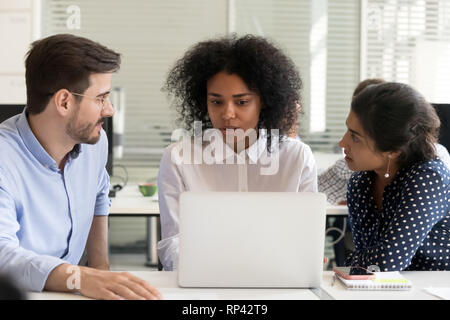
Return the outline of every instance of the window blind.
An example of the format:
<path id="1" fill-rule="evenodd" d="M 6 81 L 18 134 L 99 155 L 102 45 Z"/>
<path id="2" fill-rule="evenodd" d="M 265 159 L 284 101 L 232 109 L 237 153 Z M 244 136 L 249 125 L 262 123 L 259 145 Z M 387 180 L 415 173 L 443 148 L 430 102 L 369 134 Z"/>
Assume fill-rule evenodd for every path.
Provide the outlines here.
<path id="1" fill-rule="evenodd" d="M 364 0 L 362 18 L 364 22 L 362 30 L 362 40 L 364 44 L 362 52 L 362 77 L 380 77 L 390 81 L 404 82 L 413 86 L 421 92 L 431 102 L 449 103 L 450 99 L 450 93 L 448 89 L 450 85 L 450 0 Z"/>
<path id="2" fill-rule="evenodd" d="M 360 0 L 328 0 L 328 32 L 326 41 L 327 45 L 326 86 L 326 122 L 325 131 L 321 133 L 312 133 L 306 136 L 306 140 L 312 147 L 314 151 L 333 152 L 340 151 L 337 146 L 338 141 L 341 139 L 346 130 L 345 121 L 349 111 L 352 94 L 354 89 L 359 82 L 360 74 Z M 311 104 L 311 108 L 316 107 Z"/>
<path id="3" fill-rule="evenodd" d="M 302 105 L 304 113 L 300 120 L 300 133 L 302 140 L 310 144 L 315 151 L 333 151 L 345 131 L 345 119 L 348 114 L 352 91 L 359 81 L 360 70 L 360 0 L 346 0 L 342 1 L 330 0 L 321 1 L 305 0 L 284 0 L 280 1 L 270 0 L 240 0 L 235 2 L 235 10 L 236 20 L 233 24 L 239 34 L 252 33 L 266 36 L 274 40 L 283 47 L 296 64 L 300 72 L 304 86 L 302 92 Z M 314 127 L 324 128 L 324 130 L 314 130 Z M 318 109 L 323 109 L 323 112 L 314 113 Z M 315 121 L 323 121 L 317 125 Z"/>
<path id="4" fill-rule="evenodd" d="M 122 54 L 122 63 L 120 71 L 113 76 L 112 86 L 124 88 L 126 100 L 123 159 L 115 160 L 115 163 L 126 165 L 131 176 L 131 180 L 143 180 L 142 171 L 149 167 L 158 167 L 163 150 L 170 142 L 171 133 L 175 126 L 175 113 L 170 107 L 165 93 L 160 91 L 169 70 L 176 60 L 194 43 L 217 35 L 224 35 L 227 31 L 227 2 L 223 0 L 212 1 L 206 0 L 188 0 L 145 1 L 137 0 L 118 1 L 98 0 L 94 1 L 86 0 L 71 1 L 67 0 L 45 0 L 43 4 L 43 36 L 59 33 L 71 33 L 89 38 L 99 42 Z M 80 8 L 80 29 L 68 29 L 67 22 L 71 15 L 66 9 L 74 4 Z"/>

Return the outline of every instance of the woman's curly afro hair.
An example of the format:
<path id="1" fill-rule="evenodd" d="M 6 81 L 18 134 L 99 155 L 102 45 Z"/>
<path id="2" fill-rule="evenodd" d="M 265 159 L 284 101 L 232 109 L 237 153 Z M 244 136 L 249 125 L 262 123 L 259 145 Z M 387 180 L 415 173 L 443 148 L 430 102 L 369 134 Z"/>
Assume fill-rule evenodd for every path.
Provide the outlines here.
<path id="1" fill-rule="evenodd" d="M 212 128 L 212 124 L 209 118 L 207 110 L 207 81 L 216 74 L 223 71 L 240 76 L 249 88 L 260 96 L 262 107 L 258 124 L 258 129 L 266 129 L 270 141 L 270 129 L 278 129 L 281 139 L 297 121 L 297 103 L 300 103 L 300 90 L 302 86 L 302 82 L 295 65 L 280 49 L 263 37 L 248 35 L 238 38 L 234 33 L 233 35 L 200 42 L 189 49 L 170 71 L 164 89 L 174 98 L 173 103 L 179 115 L 178 122 L 188 130 L 193 128 L 194 121 L 202 121 L 203 129 Z"/>

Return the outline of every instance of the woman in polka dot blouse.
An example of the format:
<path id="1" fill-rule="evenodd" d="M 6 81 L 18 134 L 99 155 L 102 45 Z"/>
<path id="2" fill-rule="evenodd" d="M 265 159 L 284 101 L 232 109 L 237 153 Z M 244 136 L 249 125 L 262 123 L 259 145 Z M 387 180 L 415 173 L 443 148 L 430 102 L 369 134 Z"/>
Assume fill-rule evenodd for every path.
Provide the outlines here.
<path id="1" fill-rule="evenodd" d="M 369 86 L 353 99 L 350 112 L 346 121 L 347 131 L 339 144 L 344 150 L 348 167 L 355 172 L 349 180 L 347 194 L 347 203 L 355 250 L 347 260 L 347 265 L 366 267 L 377 265 L 382 271 L 411 270 L 450 270 L 450 232 L 449 195 L 450 171 L 436 155 L 435 144 L 440 122 L 432 106 L 416 91 L 408 85 L 396 83 L 385 83 Z"/>

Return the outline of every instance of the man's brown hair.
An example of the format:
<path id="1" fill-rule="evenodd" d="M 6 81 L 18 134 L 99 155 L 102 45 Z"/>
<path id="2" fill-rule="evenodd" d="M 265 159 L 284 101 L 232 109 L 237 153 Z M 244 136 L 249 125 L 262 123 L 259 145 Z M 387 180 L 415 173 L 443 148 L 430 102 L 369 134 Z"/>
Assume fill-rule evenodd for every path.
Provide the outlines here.
<path id="1" fill-rule="evenodd" d="M 54 93 L 61 89 L 66 89 L 70 91 L 82 94 L 89 86 L 89 75 L 96 73 L 108 73 L 117 71 L 119 69 L 121 60 L 119 54 L 98 43 L 85 38 L 69 34 L 58 34 L 33 42 L 25 60 L 27 96 L 27 109 L 30 114 L 38 114 L 43 111 Z M 80 99 L 77 95 L 75 98 Z"/>

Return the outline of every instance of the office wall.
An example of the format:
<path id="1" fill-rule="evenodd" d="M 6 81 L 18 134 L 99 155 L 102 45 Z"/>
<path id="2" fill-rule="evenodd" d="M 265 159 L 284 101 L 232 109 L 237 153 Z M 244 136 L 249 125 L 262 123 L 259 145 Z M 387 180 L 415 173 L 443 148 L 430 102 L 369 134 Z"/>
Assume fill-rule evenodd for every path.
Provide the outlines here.
<path id="1" fill-rule="evenodd" d="M 39 37 L 39 23 L 36 18 L 38 15 L 39 1 L 25 0 L 0 0 L 0 97 L 0 104 L 16 103 L 21 104 L 26 103 L 26 92 L 24 75 L 25 71 L 24 64 L 24 56 L 28 49 L 30 42 Z"/>

